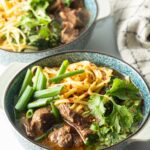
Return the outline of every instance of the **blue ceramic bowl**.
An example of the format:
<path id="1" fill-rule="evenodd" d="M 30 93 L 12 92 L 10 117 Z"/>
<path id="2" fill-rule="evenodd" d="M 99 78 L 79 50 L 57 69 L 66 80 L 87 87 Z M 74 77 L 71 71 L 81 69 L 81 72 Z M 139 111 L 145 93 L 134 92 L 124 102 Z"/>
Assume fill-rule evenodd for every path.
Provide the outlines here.
<path id="1" fill-rule="evenodd" d="M 5 64 L 16 61 L 21 62 L 26 62 L 24 63 L 31 62 L 32 62 L 36 60 L 55 53 L 58 52 L 64 51 L 70 49 L 83 49 L 86 45 L 90 39 L 92 33 L 95 26 L 95 23 L 99 12 L 100 12 L 98 8 L 98 2 L 97 4 L 96 0 L 84 0 L 85 2 L 85 6 L 88 11 L 90 14 L 90 19 L 86 27 L 83 32 L 79 35 L 77 39 L 67 44 L 64 44 L 60 46 L 50 49 L 42 50 L 44 51 L 30 52 L 22 52 L 20 53 L 16 52 L 12 52 L 5 50 L 0 49 L 0 64 Z"/>
<path id="2" fill-rule="evenodd" d="M 59 66 L 62 62 L 63 60 L 67 59 L 71 62 L 76 62 L 84 60 L 87 60 L 92 62 L 98 65 L 107 66 L 120 72 L 121 74 L 129 76 L 134 84 L 138 87 L 144 100 L 143 111 L 144 118 L 138 130 L 123 141 L 110 147 L 105 149 L 114 150 L 120 150 L 124 148 L 122 147 L 125 147 L 127 143 L 130 139 L 132 137 L 144 127 L 146 121 L 149 116 L 150 110 L 150 92 L 145 82 L 139 73 L 129 65 L 122 61 L 113 57 L 102 54 L 98 52 L 92 51 L 70 51 L 66 52 L 58 53 L 42 59 L 41 59 L 29 65 L 21 70 L 11 82 L 8 87 L 5 94 L 4 103 L 4 109 L 7 116 L 13 127 L 16 137 L 20 137 L 18 138 L 23 147 L 24 147 L 28 150 L 43 150 L 47 148 L 45 148 L 40 146 L 29 139 L 24 135 L 21 132 L 16 126 L 15 123 L 15 119 L 13 110 L 14 108 L 14 97 L 17 95 L 26 72 L 28 68 L 30 68 L 35 65 L 46 66 L 54 67 L 55 66 Z"/>

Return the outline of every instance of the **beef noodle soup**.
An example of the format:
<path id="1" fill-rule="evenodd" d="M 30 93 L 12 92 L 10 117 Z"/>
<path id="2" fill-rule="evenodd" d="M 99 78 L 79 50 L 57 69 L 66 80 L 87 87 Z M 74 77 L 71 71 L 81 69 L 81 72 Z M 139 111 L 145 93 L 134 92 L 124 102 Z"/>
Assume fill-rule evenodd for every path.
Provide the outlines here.
<path id="1" fill-rule="evenodd" d="M 64 60 L 60 67 L 47 67 L 35 66 L 29 69 L 26 74 L 21 87 L 15 107 L 15 112 L 19 114 L 19 118 L 16 118 L 16 123 L 25 135 L 29 138 L 43 146 L 57 150 L 77 150 L 103 148 L 113 145 L 125 139 L 137 129 L 143 117 L 142 112 L 142 99 L 138 89 L 132 82 L 128 76 L 123 76 L 116 71 L 107 67 L 97 65 L 88 61 L 83 61 L 70 64 L 68 60 Z"/>
<path id="2" fill-rule="evenodd" d="M 5 49 L 10 51 L 21 52 L 25 52 L 36 51 L 59 46 L 63 44 L 67 44 L 71 42 L 77 38 L 86 26 L 88 23 L 89 18 L 89 14 L 84 5 L 84 0 L 1 0 L 0 3 L 0 48 Z"/>

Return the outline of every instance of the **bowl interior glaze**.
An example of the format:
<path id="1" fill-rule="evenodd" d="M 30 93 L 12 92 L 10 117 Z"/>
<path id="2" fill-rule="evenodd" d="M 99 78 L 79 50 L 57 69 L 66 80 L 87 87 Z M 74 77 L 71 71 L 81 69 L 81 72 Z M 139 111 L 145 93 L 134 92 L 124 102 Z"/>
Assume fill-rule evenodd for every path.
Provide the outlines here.
<path id="1" fill-rule="evenodd" d="M 10 121 L 14 127 L 18 130 L 16 126 L 15 125 L 15 121 L 13 109 L 14 109 L 14 98 L 18 93 L 22 83 L 23 79 L 28 68 L 30 68 L 35 65 L 46 66 L 54 67 L 55 66 L 60 66 L 63 60 L 67 59 L 71 62 L 76 62 L 86 60 L 90 61 L 98 65 L 106 66 L 116 70 L 122 74 L 125 75 L 129 76 L 134 84 L 138 87 L 140 91 L 144 101 L 143 107 L 143 111 L 144 117 L 143 121 L 140 126 L 139 129 L 143 126 L 147 119 L 149 115 L 150 107 L 150 93 L 148 87 L 145 82 L 142 78 L 137 71 L 124 62 L 120 60 L 113 57 L 98 53 L 99 52 L 89 51 L 69 51 L 67 52 L 59 53 L 52 56 L 50 56 L 35 62 L 26 67 L 16 75 L 16 76 L 9 85 L 5 95 L 4 104 L 4 108 L 7 115 Z"/>

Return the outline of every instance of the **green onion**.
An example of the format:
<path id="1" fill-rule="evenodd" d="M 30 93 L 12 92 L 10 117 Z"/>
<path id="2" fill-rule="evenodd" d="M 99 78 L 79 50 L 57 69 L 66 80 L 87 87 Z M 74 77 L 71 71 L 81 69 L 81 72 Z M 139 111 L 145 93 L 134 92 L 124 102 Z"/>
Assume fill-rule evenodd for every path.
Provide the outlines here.
<path id="1" fill-rule="evenodd" d="M 58 82 L 63 79 L 65 78 L 79 74 L 84 73 L 84 70 L 77 70 L 75 71 L 69 72 L 55 77 L 50 79 L 50 82 Z"/>
<path id="2" fill-rule="evenodd" d="M 33 74 L 32 73 L 30 69 L 28 69 L 23 82 L 21 89 L 19 93 L 19 97 L 20 97 L 28 85 L 31 85 L 32 81 Z"/>
<path id="3" fill-rule="evenodd" d="M 26 118 L 29 118 L 27 119 L 32 118 L 33 114 L 33 109 L 29 109 L 26 113 Z"/>
<path id="4" fill-rule="evenodd" d="M 33 85 L 33 88 L 36 89 L 37 87 L 38 80 L 41 70 L 41 68 L 39 66 L 36 71 L 35 75 L 34 79 L 35 78 Z"/>
<path id="5" fill-rule="evenodd" d="M 47 137 L 50 132 L 52 132 L 53 128 L 50 128 L 47 132 L 36 138 L 33 140 L 37 142 L 42 140 Z"/>
<path id="6" fill-rule="evenodd" d="M 57 76 L 61 75 L 65 73 L 67 68 L 69 64 L 68 60 L 64 60 L 63 63 L 62 63 L 60 68 L 56 76 Z"/>
<path id="7" fill-rule="evenodd" d="M 46 84 L 47 80 L 45 76 L 42 72 L 40 72 L 38 78 L 37 85 L 36 86 L 36 90 L 42 90 L 46 88 Z"/>
<path id="8" fill-rule="evenodd" d="M 36 100 L 36 101 L 29 103 L 27 107 L 28 109 L 41 107 L 45 106 L 49 104 L 51 103 L 49 102 L 53 102 L 52 101 L 57 99 L 60 97 L 56 96 L 55 97 L 45 98 Z"/>
<path id="9" fill-rule="evenodd" d="M 53 97 L 59 95 L 63 87 L 62 85 L 58 85 L 60 86 L 55 86 L 55 87 L 43 90 L 37 91 L 34 93 L 34 98 L 37 99 L 46 98 Z"/>
<path id="10" fill-rule="evenodd" d="M 19 99 L 16 105 L 15 104 L 15 109 L 19 111 L 21 111 L 25 110 L 26 107 L 33 94 L 34 91 L 32 87 L 28 85 L 23 93 Z"/>
<path id="11" fill-rule="evenodd" d="M 51 110 L 53 114 L 57 120 L 58 122 L 60 119 L 60 113 L 57 107 L 52 103 L 50 103 L 51 105 Z"/>

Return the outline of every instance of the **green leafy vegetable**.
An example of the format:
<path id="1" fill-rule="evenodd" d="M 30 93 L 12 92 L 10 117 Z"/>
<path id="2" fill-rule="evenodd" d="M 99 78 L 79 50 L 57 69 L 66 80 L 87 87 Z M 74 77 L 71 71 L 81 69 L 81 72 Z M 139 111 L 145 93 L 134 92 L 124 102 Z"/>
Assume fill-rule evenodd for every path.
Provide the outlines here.
<path id="1" fill-rule="evenodd" d="M 143 117 L 140 107 L 141 109 L 141 103 L 140 105 L 141 100 L 138 99 L 138 100 L 127 99 L 122 105 L 118 105 L 114 99 L 110 96 L 106 94 L 107 95 L 103 95 L 97 94 L 96 93 L 91 96 L 88 102 L 88 107 L 90 108 L 92 116 L 93 114 L 97 120 L 96 122 L 92 123 L 91 128 L 91 130 L 99 136 L 100 145 L 98 145 L 102 148 L 106 146 L 106 145 L 109 146 L 114 144 L 124 139 L 131 133 L 132 133 L 135 128 L 136 126 L 137 128 L 137 123 L 139 123 L 142 119 L 142 115 Z M 111 112 L 107 114 L 107 112 L 110 106 L 112 107 Z M 131 85 L 132 89 L 135 89 L 133 85 Z M 114 79 L 113 86 L 116 81 Z M 110 104 L 111 102 L 111 105 L 107 105 L 108 103 Z"/>
<path id="2" fill-rule="evenodd" d="M 70 6 L 73 1 L 74 0 L 64 0 L 64 4 L 68 7 L 70 7 Z"/>
<path id="3" fill-rule="evenodd" d="M 98 94 L 93 94 L 90 98 L 90 100 L 88 102 L 88 106 L 91 110 L 91 112 L 100 122 L 99 121 L 100 125 L 106 124 L 105 123 L 105 119 L 104 115 L 106 110 L 104 106 L 103 99 L 103 97 Z"/>
<path id="4" fill-rule="evenodd" d="M 108 118 L 107 116 L 107 121 L 110 126 L 113 126 L 114 130 L 118 133 L 122 132 L 121 131 L 121 130 L 129 132 L 131 127 L 133 123 L 133 116 L 129 110 L 128 110 L 126 106 L 122 106 L 118 105 L 114 102 L 113 103 L 113 110 L 111 114 L 110 114 Z"/>
<path id="5" fill-rule="evenodd" d="M 60 35 L 61 29 L 60 24 L 55 21 L 52 19 L 50 17 L 47 13 L 47 8 L 52 4 L 54 0 L 27 0 L 25 3 L 24 9 L 27 13 L 22 17 L 20 22 L 18 26 L 19 26 L 26 35 L 27 39 L 27 41 L 29 44 L 30 45 L 35 46 L 41 49 L 44 49 L 49 47 L 53 47 L 58 45 L 60 41 Z"/>
<path id="6" fill-rule="evenodd" d="M 125 80 L 123 80 L 116 78 L 118 79 L 114 79 L 113 81 L 112 88 L 107 91 L 107 94 L 111 96 L 115 96 L 122 100 L 137 99 L 139 99 L 139 94 L 138 96 L 139 91 L 134 85 L 134 84 Z"/>

